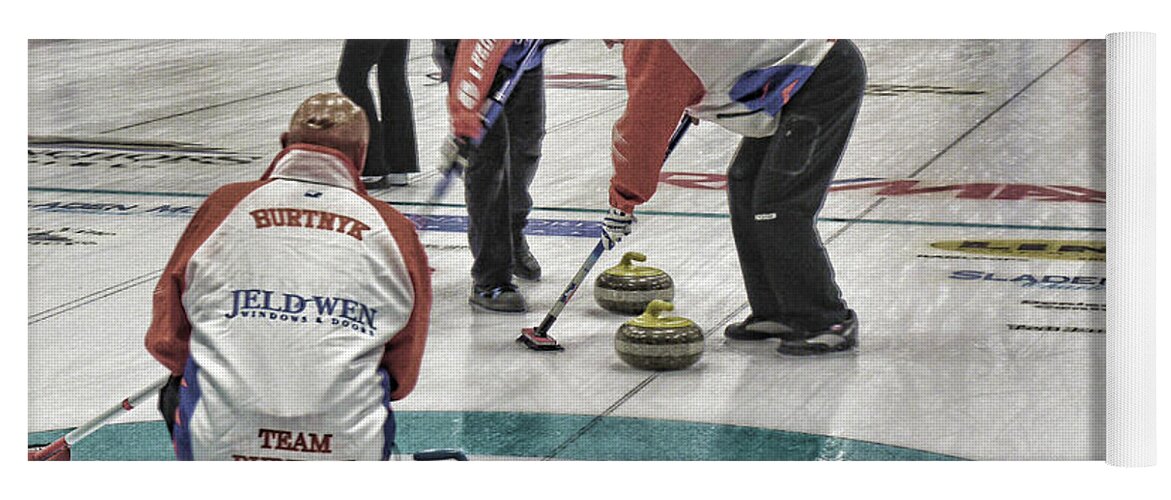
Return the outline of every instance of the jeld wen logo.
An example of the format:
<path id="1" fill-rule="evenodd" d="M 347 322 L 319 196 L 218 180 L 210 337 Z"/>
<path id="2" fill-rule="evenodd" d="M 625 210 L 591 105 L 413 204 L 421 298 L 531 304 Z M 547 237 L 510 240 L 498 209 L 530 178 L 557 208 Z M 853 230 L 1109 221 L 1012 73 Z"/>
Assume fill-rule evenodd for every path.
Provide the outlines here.
<path id="1" fill-rule="evenodd" d="M 308 296 L 257 289 L 244 289 L 232 291 L 231 312 L 224 314 L 224 318 L 233 319 L 238 317 L 264 319 L 295 323 L 308 323 L 329 324 L 373 336 L 377 328 L 373 325 L 378 311 L 358 301 L 338 297 Z"/>
<path id="2" fill-rule="evenodd" d="M 250 215 L 254 218 L 257 230 L 272 227 L 297 227 L 333 231 L 348 235 L 358 240 L 362 240 L 364 231 L 369 230 L 370 226 L 358 220 L 342 215 L 324 211 L 293 208 L 267 208 L 250 211 Z"/>
<path id="3" fill-rule="evenodd" d="M 1033 240 L 958 240 L 935 242 L 930 245 L 935 248 L 950 251 L 985 255 L 1010 256 L 1055 260 L 1106 261 L 1106 243 L 1102 241 Z"/>

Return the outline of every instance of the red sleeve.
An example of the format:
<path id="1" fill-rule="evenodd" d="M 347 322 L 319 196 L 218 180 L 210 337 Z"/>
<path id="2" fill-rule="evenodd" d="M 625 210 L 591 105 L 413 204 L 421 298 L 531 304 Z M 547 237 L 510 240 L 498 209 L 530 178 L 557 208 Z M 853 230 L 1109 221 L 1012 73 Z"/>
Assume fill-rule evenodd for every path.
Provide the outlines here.
<path id="1" fill-rule="evenodd" d="M 432 299 L 431 272 L 427 257 L 413 224 L 404 216 L 385 203 L 369 197 L 365 198 L 378 210 L 390 231 L 406 264 L 414 290 L 414 303 L 412 313 L 406 324 L 386 345 L 380 364 L 393 378 L 397 385 L 391 394 L 391 400 L 399 400 L 411 393 L 417 382 L 429 326 Z"/>
<path id="2" fill-rule="evenodd" d="M 151 322 L 145 337 L 145 344 L 147 351 L 175 375 L 182 375 L 189 354 L 189 343 L 191 327 L 182 304 L 182 295 L 186 287 L 185 276 L 188 263 L 191 257 L 221 224 L 243 197 L 268 181 L 255 181 L 225 185 L 212 193 L 196 212 L 180 238 L 153 292 Z"/>
<path id="3" fill-rule="evenodd" d="M 458 46 L 452 71 L 451 84 L 448 100 L 448 106 L 454 133 L 457 137 L 476 138 L 482 134 L 481 106 L 487 99 L 496 73 L 504 56 L 512 45 L 512 39 L 478 39 L 476 40 L 461 40 Z"/>
<path id="4" fill-rule="evenodd" d="M 659 177 L 670 138 L 685 108 L 701 101 L 704 94 L 703 84 L 674 50 L 665 40 L 627 40 L 622 47 L 628 97 L 626 109 L 612 129 L 612 156 L 615 172 L 611 180 L 609 199 L 612 206 L 629 213 L 638 205 L 648 201 L 656 191 Z"/>

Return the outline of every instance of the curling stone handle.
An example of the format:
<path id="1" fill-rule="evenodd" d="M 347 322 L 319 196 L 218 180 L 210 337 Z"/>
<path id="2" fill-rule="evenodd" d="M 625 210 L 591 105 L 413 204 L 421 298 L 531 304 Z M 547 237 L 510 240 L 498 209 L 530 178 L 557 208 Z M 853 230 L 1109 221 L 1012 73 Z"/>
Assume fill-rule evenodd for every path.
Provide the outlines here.
<path id="1" fill-rule="evenodd" d="M 663 312 L 673 311 L 674 307 L 672 303 L 664 301 L 660 299 L 653 299 L 648 305 L 643 315 L 647 320 L 654 320 L 661 319 Z"/>
<path id="2" fill-rule="evenodd" d="M 632 267 L 632 261 L 645 262 L 647 258 L 644 253 L 630 251 L 623 254 L 620 261 L 619 266 L 623 268 L 628 268 Z"/>

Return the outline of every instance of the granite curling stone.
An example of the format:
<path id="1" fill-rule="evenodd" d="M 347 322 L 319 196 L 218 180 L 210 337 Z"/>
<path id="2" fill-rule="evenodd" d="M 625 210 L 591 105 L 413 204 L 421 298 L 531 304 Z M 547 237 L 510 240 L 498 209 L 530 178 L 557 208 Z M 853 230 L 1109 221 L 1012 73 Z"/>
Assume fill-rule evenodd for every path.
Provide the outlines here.
<path id="1" fill-rule="evenodd" d="M 704 337 L 701 329 L 689 319 L 678 317 L 667 317 L 662 314 L 675 308 L 671 303 L 656 299 L 650 302 L 643 314 L 624 323 L 617 331 L 615 337 L 615 349 L 621 360 L 636 368 L 648 370 L 677 370 L 687 368 L 699 360 L 704 350 Z"/>
<path id="2" fill-rule="evenodd" d="M 673 280 L 665 271 L 651 267 L 634 265 L 632 261 L 644 262 L 647 258 L 644 254 L 636 252 L 628 252 L 623 255 L 619 264 L 608 269 L 599 275 L 595 281 L 594 298 L 598 305 L 609 311 L 630 315 L 637 315 L 643 312 L 652 300 L 672 301 L 674 297 Z"/>

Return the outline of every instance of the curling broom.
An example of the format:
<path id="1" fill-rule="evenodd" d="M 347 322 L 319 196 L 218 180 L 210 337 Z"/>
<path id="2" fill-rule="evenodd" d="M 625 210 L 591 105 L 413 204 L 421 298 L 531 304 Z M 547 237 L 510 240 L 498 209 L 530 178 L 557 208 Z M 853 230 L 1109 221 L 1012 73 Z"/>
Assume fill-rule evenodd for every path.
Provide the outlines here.
<path id="1" fill-rule="evenodd" d="M 543 351 L 560 351 L 565 349 L 554 339 L 547 334 L 560 313 L 576 292 L 592 268 L 605 250 L 604 240 L 599 240 L 596 245 L 541 323 L 536 327 L 529 327 L 523 328 L 521 334 L 516 340 L 532 350 Z M 664 159 L 664 163 L 681 139 L 684 134 L 695 120 L 686 113 L 684 113 L 671 138 Z"/>

